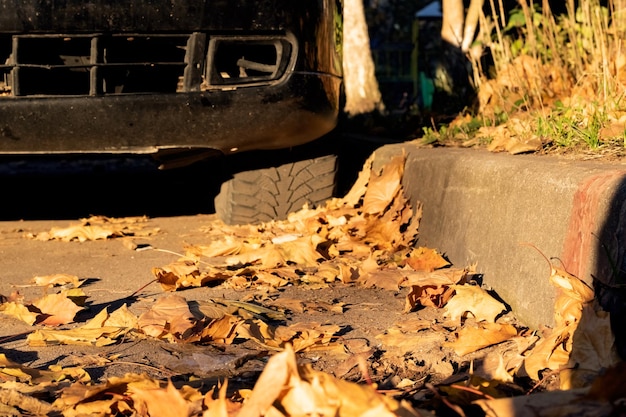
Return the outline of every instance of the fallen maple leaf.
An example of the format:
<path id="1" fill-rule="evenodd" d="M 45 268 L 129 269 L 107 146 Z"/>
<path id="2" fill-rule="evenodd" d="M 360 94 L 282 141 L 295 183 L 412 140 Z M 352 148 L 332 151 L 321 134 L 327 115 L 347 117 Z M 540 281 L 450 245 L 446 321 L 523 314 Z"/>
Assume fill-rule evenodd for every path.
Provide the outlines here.
<path id="1" fill-rule="evenodd" d="M 139 316 L 137 323 L 138 328 L 147 335 L 157 338 L 176 340 L 185 337 L 185 333 L 193 327 L 196 319 L 190 310 L 188 303 L 183 297 L 176 295 L 168 295 L 158 299 L 150 309 Z"/>
<path id="2" fill-rule="evenodd" d="M 150 388 L 138 387 L 133 384 L 129 384 L 128 389 L 128 394 L 133 400 L 133 405 L 140 415 L 148 415 L 151 417 L 161 417 L 184 416 L 190 415 L 191 405 L 183 396 L 180 391 L 176 389 L 169 380 L 165 390 L 159 387 L 155 388 Z"/>
<path id="3" fill-rule="evenodd" d="M 452 348 L 458 356 L 462 356 L 476 351 L 480 349 L 500 343 L 509 339 L 517 335 L 517 329 L 513 326 L 509 324 L 503 324 L 488 322 L 484 322 L 471 327 L 463 327 L 457 333 L 456 341 L 444 343 L 444 346 Z"/>
<path id="4" fill-rule="evenodd" d="M 41 324 L 51 326 L 56 326 L 73 322 L 75 316 L 77 312 L 83 309 L 68 297 L 66 292 L 62 292 L 57 294 L 49 294 L 33 302 L 33 306 L 37 308 L 45 318 L 38 323 Z"/>
<path id="5" fill-rule="evenodd" d="M 91 382 L 89 374 L 83 368 L 75 367 L 63 368 L 57 365 L 52 365 L 48 370 L 33 368 L 16 363 L 8 359 L 4 354 L 0 354 L 0 372 L 4 380 L 10 380 L 24 382 L 35 385 L 63 381 L 74 381 Z"/>
<path id="6" fill-rule="evenodd" d="M 88 385 L 77 382 L 62 390 L 59 396 L 52 405 L 57 410 L 62 410 L 64 416 L 75 417 L 88 415 L 101 416 L 110 416 L 113 409 L 130 415 L 134 411 L 140 411 L 147 415 L 141 407 L 136 410 L 129 394 L 132 390 L 158 389 L 162 385 L 159 381 L 152 379 L 145 375 L 127 374 L 123 377 L 111 377 L 105 383 L 96 385 Z"/>
<path id="7" fill-rule="evenodd" d="M 147 222 L 147 217 L 134 217 L 117 219 L 100 216 L 93 216 L 87 219 L 81 219 L 80 223 L 63 228 L 54 227 L 48 232 L 39 233 L 34 238 L 45 241 L 51 240 L 72 241 L 84 242 L 90 240 L 101 240 L 115 237 L 136 236 L 148 236 L 158 232 L 158 229 L 144 230 L 141 224 Z"/>
<path id="8" fill-rule="evenodd" d="M 45 276 L 37 276 L 32 279 L 33 283 L 38 286 L 62 286 L 67 284 L 71 284 L 75 287 L 79 287 L 82 283 L 77 276 L 68 274 L 52 274 Z"/>
<path id="9" fill-rule="evenodd" d="M 558 268 L 551 267 L 550 283 L 556 287 L 558 292 L 555 302 L 555 328 L 536 343 L 533 349 L 527 353 L 520 371 L 535 379 L 539 379 L 539 373 L 545 369 L 556 370 L 562 368 L 560 375 L 561 388 L 566 389 L 589 385 L 600 369 L 613 365 L 618 360 L 614 348 L 614 338 L 611 330 L 608 314 L 593 306 L 594 294 L 592 289 L 580 279 Z"/>
<path id="10" fill-rule="evenodd" d="M 401 155 L 393 158 L 389 163 L 384 166 L 381 173 L 375 176 L 371 176 L 363 198 L 363 211 L 367 214 L 378 214 L 384 212 L 387 207 L 391 204 L 401 188 L 401 181 L 404 170 L 405 159 L 405 155 Z"/>
<path id="11" fill-rule="evenodd" d="M 414 309 L 419 305 L 426 307 L 430 306 L 440 308 L 447 304 L 454 293 L 454 284 L 465 284 L 468 274 L 468 269 L 451 269 L 430 272 L 418 271 L 408 271 L 404 273 L 405 280 L 402 282 L 402 286 L 411 286 L 411 291 L 407 294 L 404 311 L 408 312 Z"/>
<path id="12" fill-rule="evenodd" d="M 196 287 L 202 286 L 210 282 L 223 281 L 234 276 L 234 273 L 224 269 L 209 268 L 201 270 L 198 262 L 186 258 L 174 262 L 160 268 L 152 268 L 152 272 L 164 291 L 174 291 L 181 288 Z"/>
<path id="13" fill-rule="evenodd" d="M 5 302 L 0 307 L 0 312 L 6 315 L 11 316 L 24 322 L 27 324 L 32 325 L 36 322 L 40 314 L 38 311 L 32 311 L 25 305 L 21 303 L 15 302 Z"/>
<path id="14" fill-rule="evenodd" d="M 620 362 L 615 346 L 615 338 L 611 328 L 610 314 L 602 310 L 596 311 L 590 304 L 583 308 L 582 316 L 572 337 L 572 348 L 567 365 L 560 373 L 560 389 L 567 389 L 577 388 L 590 386 L 593 381 L 603 370 L 614 366 Z"/>
<path id="15" fill-rule="evenodd" d="M 196 340 L 204 342 L 212 341 L 213 342 L 225 344 L 231 344 L 238 335 L 238 329 L 243 321 L 243 319 L 227 314 L 220 318 L 211 320 L 200 332 L 197 336 L 192 336 L 186 340 L 192 342 Z"/>
<path id="16" fill-rule="evenodd" d="M 423 247 L 420 247 L 412 250 L 406 260 L 407 264 L 417 271 L 422 271 L 431 272 L 438 269 L 450 266 L 449 262 L 439 254 L 437 250 Z"/>
<path id="17" fill-rule="evenodd" d="M 0 402 L 3 414 L 8 415 L 19 415 L 46 416 L 50 415 L 55 411 L 50 404 L 14 389 L 8 389 L 4 388 L 0 390 Z"/>
<path id="18" fill-rule="evenodd" d="M 284 351 L 271 357 L 258 380 L 251 394 L 244 402 L 243 406 L 237 415 L 239 417 L 255 417 L 275 415 L 301 416 L 316 415 L 344 417 L 363 416 L 378 416 L 382 417 L 431 415 L 414 409 L 404 402 L 400 402 L 379 393 L 371 386 L 357 384 L 337 379 L 328 374 L 312 370 L 309 366 L 298 366 L 293 349 L 288 344 Z M 284 410 L 284 415 L 277 410 Z"/>
<path id="19" fill-rule="evenodd" d="M 228 400 L 227 397 L 228 380 L 226 379 L 219 389 L 217 399 L 213 399 L 215 387 L 212 389 L 205 395 L 203 403 L 205 410 L 202 417 L 228 417 L 237 414 L 240 409 L 241 405 L 240 403 L 234 403 Z"/>
<path id="20" fill-rule="evenodd" d="M 455 285 L 450 287 L 455 290 L 455 295 L 449 300 L 445 307 L 445 313 L 448 318 L 454 321 L 458 321 L 469 312 L 475 317 L 476 321 L 485 321 L 493 323 L 498 315 L 507 309 L 503 303 L 495 299 L 484 290 L 478 286 L 472 285 Z"/>
<path id="21" fill-rule="evenodd" d="M 302 237 L 292 241 L 282 243 L 276 246 L 276 248 L 280 253 L 285 261 L 294 263 L 303 266 L 316 266 L 323 257 L 316 249 L 318 242 L 314 242 L 314 237 Z"/>
<path id="22" fill-rule="evenodd" d="M 110 315 L 106 309 L 101 310 L 96 316 L 84 325 L 73 329 L 61 330 L 56 330 L 38 329 L 27 336 L 27 340 L 30 346 L 46 346 L 64 344 L 86 345 L 103 346 L 115 343 L 116 339 L 127 334 L 134 328 L 134 321 L 128 317 L 130 314 L 124 305 Z M 129 326 L 133 323 L 133 327 Z"/>

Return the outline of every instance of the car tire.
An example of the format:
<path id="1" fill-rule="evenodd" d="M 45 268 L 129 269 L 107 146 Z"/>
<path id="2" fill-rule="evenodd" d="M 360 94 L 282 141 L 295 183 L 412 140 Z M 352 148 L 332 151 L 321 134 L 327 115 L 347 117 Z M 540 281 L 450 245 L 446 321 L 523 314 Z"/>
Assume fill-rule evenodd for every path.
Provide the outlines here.
<path id="1" fill-rule="evenodd" d="M 337 167 L 337 155 L 325 155 L 314 158 L 289 162 L 273 167 L 245 171 L 235 173 L 232 178 L 222 183 L 220 191 L 215 200 L 215 210 L 219 218 L 227 224 L 254 224 L 276 220 L 285 219 L 289 213 L 297 211 L 306 203 L 314 207 L 321 204 L 333 196 L 336 187 Z"/>

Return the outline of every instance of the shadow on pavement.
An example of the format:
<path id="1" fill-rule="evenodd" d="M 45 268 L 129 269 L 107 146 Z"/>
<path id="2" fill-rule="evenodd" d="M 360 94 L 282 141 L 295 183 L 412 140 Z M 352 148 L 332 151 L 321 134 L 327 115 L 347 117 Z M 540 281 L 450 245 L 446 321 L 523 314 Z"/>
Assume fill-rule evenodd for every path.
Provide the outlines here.
<path id="1" fill-rule="evenodd" d="M 124 156 L 114 157 L 45 157 L 0 158 L 0 181 L 3 185 L 3 196 L 0 208 L 0 220 L 74 219 L 98 215 L 117 217 L 146 215 L 150 217 L 187 215 L 213 213 L 213 198 L 219 189 L 207 164 L 201 164 L 173 170 L 159 171 L 155 162 L 149 157 Z"/>
<path id="2" fill-rule="evenodd" d="M 158 170 L 158 163 L 149 156 L 124 155 L 88 156 L 24 156 L 0 158 L 0 180 L 3 192 L 0 207 L 0 221 L 19 220 L 72 220 L 97 215 L 116 217 L 138 216 L 165 217 L 214 213 L 214 198 L 218 194 L 221 183 L 229 178 L 229 172 L 247 169 L 253 154 L 205 160 L 186 167 L 167 170 Z M 340 145 L 332 149 L 339 154 L 338 182 L 336 196 L 342 196 L 350 189 L 364 162 L 376 148 L 390 141 L 383 138 L 345 136 L 330 138 Z M 270 151 L 263 154 L 262 160 L 275 153 Z M 311 149 L 319 153 L 314 143 Z"/>

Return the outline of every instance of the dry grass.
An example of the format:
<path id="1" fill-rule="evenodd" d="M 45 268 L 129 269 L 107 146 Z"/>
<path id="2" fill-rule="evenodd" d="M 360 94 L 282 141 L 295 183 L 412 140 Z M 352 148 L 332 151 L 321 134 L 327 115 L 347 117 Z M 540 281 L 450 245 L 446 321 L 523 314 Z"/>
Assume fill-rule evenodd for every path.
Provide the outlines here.
<path id="1" fill-rule="evenodd" d="M 575 8 L 573 0 L 566 0 L 566 13 L 554 15 L 545 0 L 541 6 L 529 0 L 521 0 L 519 8 L 507 15 L 500 3 L 490 0 L 492 15 L 481 15 L 480 22 L 481 29 L 475 45 L 493 58 L 493 64 L 487 68 L 479 59 L 472 60 L 474 81 L 478 91 L 478 110 L 471 118 L 473 125 L 478 120 L 484 127 L 495 126 L 522 118 L 527 121 L 528 131 L 523 135 L 540 141 L 537 152 L 581 157 L 618 159 L 624 157 L 626 141 L 626 51 L 622 41 L 626 34 L 626 14 L 617 13 L 612 0 L 606 8 L 597 0 L 583 0 Z M 455 136 L 449 128 L 445 133 L 428 130 L 425 135 L 435 135 L 440 142 Z M 489 145 L 490 141 L 488 134 L 481 139 L 463 143 Z"/>

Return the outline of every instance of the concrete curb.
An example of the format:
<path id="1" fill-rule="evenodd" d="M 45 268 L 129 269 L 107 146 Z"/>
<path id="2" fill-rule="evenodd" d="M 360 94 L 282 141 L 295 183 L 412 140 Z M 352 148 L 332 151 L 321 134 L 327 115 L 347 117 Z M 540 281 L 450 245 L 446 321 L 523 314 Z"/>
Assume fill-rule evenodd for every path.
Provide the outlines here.
<path id="1" fill-rule="evenodd" d="M 529 243 L 535 246 L 557 266 L 593 285 L 594 278 L 608 285 L 626 281 L 625 269 L 626 235 L 626 164 L 573 161 L 544 156 L 496 154 L 485 151 L 447 148 L 422 148 L 409 143 L 386 145 L 376 150 L 374 168 L 378 168 L 392 157 L 405 151 L 407 157 L 403 184 L 411 201 L 423 203 L 424 209 L 418 244 L 440 249 L 455 266 L 462 267 L 476 263 L 478 272 L 483 275 L 484 283 L 491 287 L 508 303 L 519 318 L 531 327 L 553 324 L 555 288 L 549 283 L 550 269 L 543 257 L 535 250 L 519 243 Z"/>

